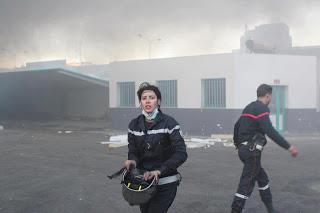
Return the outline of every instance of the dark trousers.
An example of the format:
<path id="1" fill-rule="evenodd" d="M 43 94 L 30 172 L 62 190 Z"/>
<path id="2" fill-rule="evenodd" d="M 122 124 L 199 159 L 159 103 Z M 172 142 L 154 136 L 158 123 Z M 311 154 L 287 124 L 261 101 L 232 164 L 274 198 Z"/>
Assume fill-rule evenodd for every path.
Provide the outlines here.
<path id="1" fill-rule="evenodd" d="M 171 183 L 163 185 L 157 186 L 157 191 L 155 195 L 154 195 L 148 203 L 139 206 L 142 213 L 166 213 L 173 202 L 175 198 L 177 190 L 178 184 L 178 182 L 173 182 L 175 183 Z"/>
<path id="2" fill-rule="evenodd" d="M 267 175 L 265 171 L 261 166 L 261 152 L 258 150 L 251 151 L 249 145 L 240 145 L 238 152 L 240 160 L 242 161 L 244 165 L 237 192 L 234 197 L 232 205 L 232 209 L 236 211 L 233 212 L 241 212 L 244 206 L 246 201 L 250 196 L 254 188 L 256 182 L 258 183 L 260 195 L 262 200 L 266 206 L 272 206 L 272 196 L 269 185 L 269 180 Z"/>

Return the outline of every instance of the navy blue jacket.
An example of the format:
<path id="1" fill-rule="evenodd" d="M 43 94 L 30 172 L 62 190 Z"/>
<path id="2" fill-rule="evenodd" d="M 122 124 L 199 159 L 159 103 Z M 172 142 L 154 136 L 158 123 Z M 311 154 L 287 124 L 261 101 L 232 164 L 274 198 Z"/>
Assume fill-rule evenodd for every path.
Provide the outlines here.
<path id="1" fill-rule="evenodd" d="M 144 115 L 140 115 L 129 123 L 128 132 L 128 160 L 135 160 L 137 164 L 137 168 L 150 171 L 155 170 L 159 170 L 161 173 L 161 177 L 177 174 L 177 168 L 186 161 L 187 157 L 186 146 L 183 138 L 180 132 L 180 127 L 176 120 L 160 111 L 152 124 L 146 126 L 146 123 Z"/>
<path id="2" fill-rule="evenodd" d="M 234 136 L 233 138 L 236 146 L 245 141 L 251 141 L 253 136 L 257 133 L 265 134 L 280 146 L 287 150 L 291 146 L 273 127 L 269 117 L 270 111 L 267 105 L 257 100 L 247 105 L 243 111 L 241 116 L 236 123 L 234 127 Z"/>

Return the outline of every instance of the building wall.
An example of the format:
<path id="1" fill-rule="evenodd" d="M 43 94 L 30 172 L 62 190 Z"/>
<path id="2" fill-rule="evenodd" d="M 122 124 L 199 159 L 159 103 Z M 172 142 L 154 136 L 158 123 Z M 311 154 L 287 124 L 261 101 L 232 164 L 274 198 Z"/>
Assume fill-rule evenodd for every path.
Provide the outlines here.
<path id="1" fill-rule="evenodd" d="M 64 91 L 58 88 L 34 88 L 27 91 L 31 94 L 27 96 L 27 97 L 25 101 L 24 101 L 26 105 L 30 107 L 30 112 L 35 113 L 33 114 L 43 115 L 45 119 L 46 116 L 53 117 L 62 117 L 62 114 L 64 110 L 62 102 L 63 100 L 64 95 Z"/>
<path id="2" fill-rule="evenodd" d="M 4 119 L 8 120 L 13 119 L 21 120 L 28 119 L 36 120 L 57 119 L 73 117 L 96 119 L 108 119 L 109 98 L 108 83 L 105 81 L 96 80 L 88 77 L 72 73 L 68 75 L 64 72 L 57 70 L 44 70 L 42 71 L 26 71 L 6 73 L 1 73 L 0 78 L 0 119 Z"/>
<path id="3" fill-rule="evenodd" d="M 146 81 L 153 83 L 157 80 L 178 80 L 178 108 L 162 108 L 163 112 L 173 116 L 180 123 L 185 134 L 207 135 L 221 133 L 231 133 L 235 122 L 239 117 L 242 110 L 247 104 L 256 99 L 256 88 L 262 83 L 274 84 L 274 81 L 280 81 L 280 84 L 287 86 L 287 106 L 290 110 L 287 111 L 287 120 L 285 121 L 286 131 L 293 132 L 298 130 L 304 132 L 315 131 L 320 129 L 319 113 L 316 113 L 317 101 L 317 85 L 316 58 L 312 56 L 302 56 L 251 54 L 244 54 L 235 53 L 228 54 L 197 56 L 166 59 L 120 62 L 111 64 L 110 85 L 110 119 L 113 127 L 117 129 L 126 129 L 130 120 L 137 116 L 141 112 L 138 108 L 138 101 L 136 98 L 136 108 L 123 108 L 117 107 L 117 82 L 135 81 L 135 91 L 137 91 L 139 84 Z M 205 78 L 226 78 L 226 109 L 201 109 L 201 79 Z"/>
<path id="4" fill-rule="evenodd" d="M 256 89 L 260 83 L 274 84 L 274 80 L 280 80 L 280 85 L 284 85 L 288 87 L 287 95 L 287 108 L 300 109 L 313 109 L 317 107 L 317 72 L 316 68 L 317 64 L 316 57 L 312 56 L 301 56 L 281 55 L 259 54 L 234 54 L 234 90 L 234 108 L 242 108 L 251 101 L 256 99 Z"/>
<path id="5" fill-rule="evenodd" d="M 33 120 L 44 119 L 69 118 L 72 117 L 96 119 L 109 119 L 108 108 L 108 90 L 104 87 L 98 87 L 95 89 L 70 89 L 48 88 L 31 88 L 27 89 L 23 88 L 9 92 L 5 94 L 0 93 L 0 100 L 2 104 L 0 108 L 0 118 L 7 119 L 35 119 Z"/>
<path id="6" fill-rule="evenodd" d="M 62 102 L 62 92 L 57 88 L 31 88 L 27 89 L 23 87 L 16 87 L 5 91 L 1 94 L 0 101 L 2 103 L 0 109 L 0 117 L 3 119 L 33 119 L 38 120 L 52 118 L 61 117 L 62 109 L 61 100 Z"/>
<path id="7" fill-rule="evenodd" d="M 233 89 L 233 77 L 232 72 L 233 68 L 232 59 L 233 58 L 232 54 L 221 54 L 217 55 L 210 55 L 162 59 L 149 60 L 133 61 L 119 62 L 111 64 L 110 83 L 110 108 L 117 108 L 117 82 L 135 81 L 135 87 L 136 91 L 141 83 L 146 81 L 154 84 L 156 80 L 177 80 L 178 88 L 178 108 L 201 108 L 201 79 L 208 78 L 226 78 L 226 103 L 227 109 L 233 105 L 232 95 Z M 136 107 L 139 104 L 136 98 Z"/>
<path id="8" fill-rule="evenodd" d="M 307 132 L 314 133 L 319 133 L 320 131 L 320 113 L 319 111 L 318 113 L 316 109 L 288 109 L 287 112 L 287 129 L 289 132 L 300 133 L 309 133 Z"/>
<path id="9" fill-rule="evenodd" d="M 317 111 L 320 112 L 320 46 L 302 46 L 300 47 L 294 47 L 290 50 L 289 50 L 287 54 L 296 55 L 312 56 L 316 56 L 317 58 L 317 80 L 318 84 L 317 91 Z"/>
<path id="10" fill-rule="evenodd" d="M 317 57 L 317 112 L 320 112 L 320 57 Z"/>
<path id="11" fill-rule="evenodd" d="M 63 100 L 65 111 L 65 116 L 77 117 L 100 118 L 105 118 L 107 114 L 107 110 L 109 105 L 108 102 L 108 88 L 98 87 L 95 89 L 74 89 L 67 91 L 64 101 Z"/>
<path id="12" fill-rule="evenodd" d="M 286 109 L 284 124 L 286 132 L 317 132 L 320 128 L 320 114 L 317 110 L 318 105 L 317 101 L 318 97 L 318 83 L 317 58 L 313 56 L 274 55 L 254 54 L 236 54 L 234 63 L 235 71 L 234 84 L 235 90 L 235 108 L 240 109 L 244 107 L 251 101 L 256 99 L 256 89 L 259 84 L 264 83 L 274 85 L 275 80 L 280 81 L 280 85 L 287 86 Z"/>

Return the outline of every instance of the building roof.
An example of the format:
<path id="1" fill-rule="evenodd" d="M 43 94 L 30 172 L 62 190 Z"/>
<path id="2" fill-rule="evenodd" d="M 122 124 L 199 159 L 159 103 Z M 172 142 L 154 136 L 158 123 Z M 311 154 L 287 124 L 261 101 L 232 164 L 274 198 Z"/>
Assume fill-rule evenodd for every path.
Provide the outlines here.
<path id="1" fill-rule="evenodd" d="M 50 87 L 65 88 L 67 89 L 72 88 L 76 89 L 87 88 L 93 88 L 99 86 L 108 87 L 108 81 L 98 79 L 84 75 L 64 69 L 58 69 L 48 69 L 42 70 L 26 71 L 8 72 L 0 73 L 0 87 L 6 85 L 11 87 L 22 87 L 39 88 Z"/>

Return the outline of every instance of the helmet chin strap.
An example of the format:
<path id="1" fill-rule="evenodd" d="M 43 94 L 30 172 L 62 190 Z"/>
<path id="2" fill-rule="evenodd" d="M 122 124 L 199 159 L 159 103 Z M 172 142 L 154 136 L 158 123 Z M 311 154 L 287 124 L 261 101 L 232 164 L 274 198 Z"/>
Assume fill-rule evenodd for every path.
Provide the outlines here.
<path id="1" fill-rule="evenodd" d="M 148 113 L 146 111 L 142 110 L 142 114 L 144 115 L 146 119 L 150 121 L 155 119 L 157 115 L 159 112 L 158 107 L 156 107 L 152 112 Z"/>

